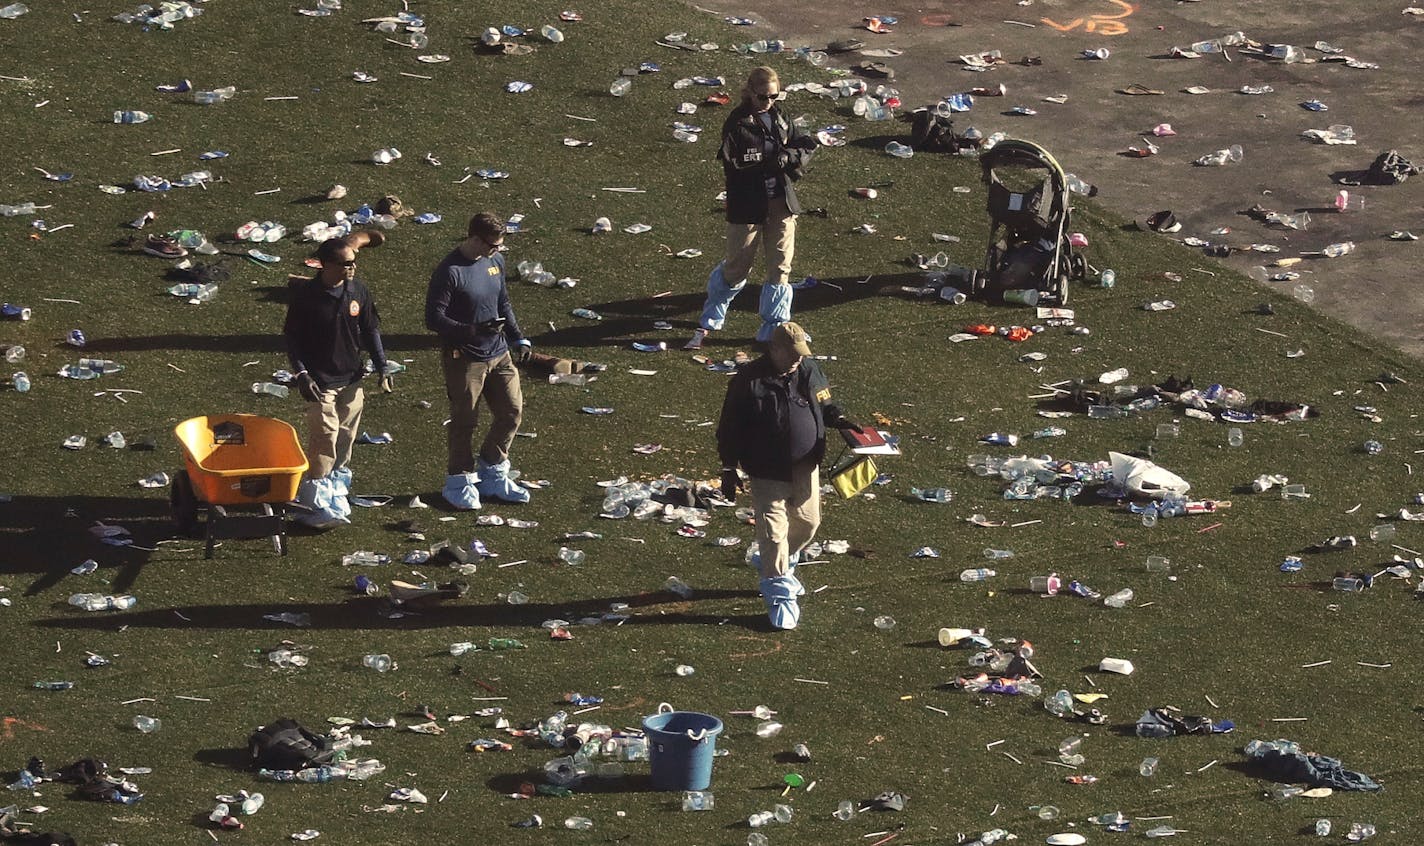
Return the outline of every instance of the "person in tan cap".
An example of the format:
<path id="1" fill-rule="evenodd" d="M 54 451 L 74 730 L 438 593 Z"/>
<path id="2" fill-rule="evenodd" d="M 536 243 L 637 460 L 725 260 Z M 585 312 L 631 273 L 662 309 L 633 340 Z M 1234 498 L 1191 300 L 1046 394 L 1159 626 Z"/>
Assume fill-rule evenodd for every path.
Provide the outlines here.
<path id="1" fill-rule="evenodd" d="M 742 485 L 738 465 L 747 473 L 755 517 L 759 555 L 753 559 L 761 574 L 760 588 L 772 625 L 779 629 L 795 629 L 800 616 L 798 597 L 805 593 L 795 574 L 795 565 L 803 548 L 813 539 L 821 520 L 819 464 L 825 453 L 827 427 L 860 430 L 832 401 L 829 383 L 811 354 L 805 330 L 793 321 L 777 325 L 769 335 L 767 353 L 742 367 L 733 377 L 727 390 L 716 434 L 721 463 L 721 494 L 731 500 Z"/>

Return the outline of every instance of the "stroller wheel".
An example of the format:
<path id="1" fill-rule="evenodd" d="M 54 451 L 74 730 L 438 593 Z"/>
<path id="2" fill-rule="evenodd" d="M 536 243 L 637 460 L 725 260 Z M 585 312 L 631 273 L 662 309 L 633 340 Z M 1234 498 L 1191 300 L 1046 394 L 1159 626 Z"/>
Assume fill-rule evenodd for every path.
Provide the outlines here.
<path id="1" fill-rule="evenodd" d="M 1054 293 L 1060 306 L 1066 306 L 1068 299 L 1068 290 L 1069 280 L 1066 275 L 1059 275 L 1055 281 L 1055 288 Z"/>
<path id="2" fill-rule="evenodd" d="M 1069 260 L 1069 274 L 1072 279 L 1083 280 L 1086 276 L 1086 262 L 1083 256 L 1078 254 L 1072 254 Z"/>

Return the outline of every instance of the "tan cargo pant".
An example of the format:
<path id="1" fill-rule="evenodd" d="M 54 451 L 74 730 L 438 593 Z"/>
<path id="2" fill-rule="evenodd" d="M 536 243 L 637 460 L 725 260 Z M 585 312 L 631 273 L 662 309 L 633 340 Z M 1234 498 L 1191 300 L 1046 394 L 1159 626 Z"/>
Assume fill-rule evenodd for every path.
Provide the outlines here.
<path id="1" fill-rule="evenodd" d="M 447 429 L 447 475 L 466 474 L 476 472 L 476 460 L 472 448 L 481 399 L 487 404 L 491 415 L 491 424 L 478 455 L 492 465 L 505 461 L 522 418 L 522 390 L 518 372 L 508 352 L 498 359 L 483 362 L 470 359 L 457 349 L 447 348 L 442 351 L 442 366 L 451 419 Z"/>
<path id="2" fill-rule="evenodd" d="M 759 246 L 764 247 L 766 264 L 766 283 L 771 284 L 788 284 L 795 248 L 796 217 L 788 209 L 784 197 L 769 198 L 766 221 L 762 224 L 727 224 L 726 251 L 723 273 L 726 285 L 733 286 L 746 279 L 753 263 Z"/>
<path id="3" fill-rule="evenodd" d="M 749 486 L 755 517 L 761 576 L 767 578 L 786 575 L 790 569 L 790 557 L 799 553 L 813 539 L 821 521 L 819 469 L 814 462 L 793 467 L 791 482 L 752 477 Z"/>
<path id="4" fill-rule="evenodd" d="M 306 413 L 308 432 L 307 455 L 309 464 L 306 479 L 318 479 L 327 476 L 336 469 L 348 466 L 351 458 L 354 441 L 357 436 L 364 404 L 364 394 L 360 383 L 356 382 L 343 388 L 323 390 L 319 401 L 307 403 Z"/>

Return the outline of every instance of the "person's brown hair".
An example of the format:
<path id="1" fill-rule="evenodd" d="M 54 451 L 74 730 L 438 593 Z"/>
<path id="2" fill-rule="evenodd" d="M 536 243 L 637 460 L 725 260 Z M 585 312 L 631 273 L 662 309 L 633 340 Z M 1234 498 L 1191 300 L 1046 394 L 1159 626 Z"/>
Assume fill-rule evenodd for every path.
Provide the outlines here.
<path id="1" fill-rule="evenodd" d="M 469 221 L 467 232 L 467 237 L 478 237 L 491 244 L 505 234 L 504 224 L 491 212 L 486 211 L 475 214 Z"/>

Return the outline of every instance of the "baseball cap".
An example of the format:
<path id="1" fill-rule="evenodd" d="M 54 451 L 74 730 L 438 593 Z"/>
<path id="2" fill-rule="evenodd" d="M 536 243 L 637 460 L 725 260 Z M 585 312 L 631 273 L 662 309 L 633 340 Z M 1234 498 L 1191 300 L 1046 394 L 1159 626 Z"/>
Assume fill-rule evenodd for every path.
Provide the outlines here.
<path id="1" fill-rule="evenodd" d="M 779 348 L 791 351 L 803 356 L 808 356 L 812 354 L 808 344 L 809 337 L 805 330 L 796 323 L 792 322 L 786 322 L 777 325 L 771 332 L 768 343 L 771 348 Z"/>

